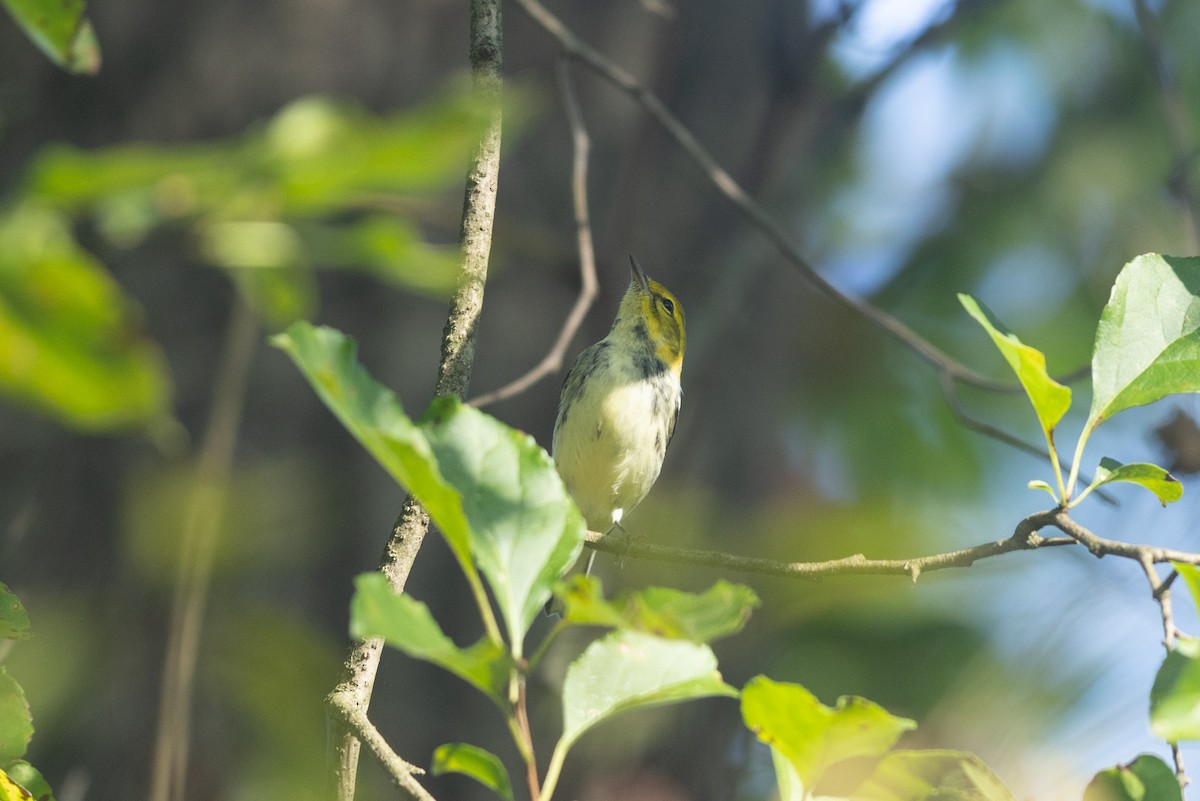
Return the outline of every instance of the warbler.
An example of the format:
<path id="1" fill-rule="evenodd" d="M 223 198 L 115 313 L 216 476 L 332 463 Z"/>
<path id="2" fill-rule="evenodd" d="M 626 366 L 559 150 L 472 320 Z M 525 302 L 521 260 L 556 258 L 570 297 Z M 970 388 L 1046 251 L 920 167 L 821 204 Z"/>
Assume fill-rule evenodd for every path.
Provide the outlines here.
<path id="1" fill-rule="evenodd" d="M 682 398 L 680 379 L 686 341 L 684 313 L 676 297 L 659 283 L 647 277 L 637 260 L 630 254 L 631 280 L 608 336 L 582 351 L 564 380 L 553 436 L 552 455 L 559 473 L 591 530 L 608 533 L 620 527 L 624 516 L 645 497 L 658 476 L 679 415 Z M 590 572 L 594 551 L 587 567 Z"/>

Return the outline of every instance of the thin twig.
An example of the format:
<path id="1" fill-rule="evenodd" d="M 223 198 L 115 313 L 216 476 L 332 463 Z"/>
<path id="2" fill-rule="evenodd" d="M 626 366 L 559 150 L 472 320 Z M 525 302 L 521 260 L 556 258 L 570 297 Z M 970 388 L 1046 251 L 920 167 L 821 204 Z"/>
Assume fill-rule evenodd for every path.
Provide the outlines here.
<path id="1" fill-rule="evenodd" d="M 580 292 L 551 349 L 534 368 L 505 386 L 470 400 L 471 405 L 481 407 L 519 394 L 547 375 L 557 372 L 562 368 L 566 351 L 598 294 L 598 284 L 587 194 L 587 176 L 590 141 L 569 74 L 569 61 L 563 57 L 559 62 L 559 81 L 565 108 L 571 129 L 574 151 L 572 171 L 572 195 L 580 264 L 581 282 Z"/>
<path id="2" fill-rule="evenodd" d="M 1066 510 L 1056 508 L 1029 515 L 1021 520 L 1010 537 L 953 551 L 903 559 L 869 559 L 860 553 L 838 559 L 816 562 L 795 562 L 735 555 L 723 552 L 666 546 L 615 534 L 587 531 L 584 544 L 594 550 L 652 560 L 709 567 L 748 573 L 816 579 L 837 575 L 907 575 L 915 581 L 923 572 L 970 566 L 979 560 L 1017 551 L 1080 544 L 1097 557 L 1111 555 L 1134 560 L 1144 565 L 1177 562 L 1200 565 L 1200 554 L 1153 546 L 1128 543 L 1100 537 L 1072 519 Z M 1069 536 L 1047 538 L 1040 536 L 1038 531 L 1051 525 Z"/>
<path id="3" fill-rule="evenodd" d="M 1155 564 L 1171 562 L 1181 562 L 1189 564 L 1200 564 L 1200 553 L 1193 553 L 1155 546 L 1134 544 L 1104 538 L 1095 534 L 1071 518 L 1066 510 L 1055 510 L 1051 524 L 1083 545 L 1094 555 L 1100 558 L 1109 554 L 1141 562 L 1146 559 Z"/>
<path id="4" fill-rule="evenodd" d="M 623 535 L 607 535 L 591 531 L 586 534 L 586 545 L 596 550 L 653 560 L 709 567 L 746 573 L 814 579 L 836 575 L 904 575 L 916 581 L 922 573 L 958 567 L 968 567 L 979 560 L 1017 551 L 1075 544 L 1071 537 L 1042 538 L 1035 532 L 1054 520 L 1058 510 L 1034 514 L 1022 520 L 1011 537 L 954 551 L 905 559 L 869 559 L 861 553 L 838 559 L 818 562 L 795 562 L 740 556 L 722 552 L 672 547 L 629 538 Z"/>
<path id="5" fill-rule="evenodd" d="M 536 0 L 516 0 L 518 6 L 557 41 L 567 55 L 577 59 L 630 96 L 654 117 L 706 174 L 718 190 L 756 227 L 761 230 L 787 260 L 802 273 L 809 282 L 827 297 L 845 306 L 879 326 L 937 369 L 960 381 L 994 391 L 1015 391 L 1012 382 L 1001 382 L 977 372 L 957 361 L 893 316 L 863 300 L 843 293 L 827 281 L 802 255 L 786 229 L 771 217 L 708 152 L 691 133 L 666 107 L 659 98 L 621 68 L 584 42 Z"/>

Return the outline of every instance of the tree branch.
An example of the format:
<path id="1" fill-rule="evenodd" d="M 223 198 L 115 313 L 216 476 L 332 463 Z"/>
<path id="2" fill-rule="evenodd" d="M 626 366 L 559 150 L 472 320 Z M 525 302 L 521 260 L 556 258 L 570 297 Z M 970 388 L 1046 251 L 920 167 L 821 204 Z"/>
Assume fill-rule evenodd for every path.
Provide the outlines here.
<path id="1" fill-rule="evenodd" d="M 1071 537 L 1042 538 L 1036 532 L 1054 520 L 1057 510 L 1035 514 L 1023 519 L 1008 538 L 949 552 L 904 559 L 869 559 L 860 553 L 838 559 L 816 562 L 792 562 L 736 555 L 723 552 L 672 547 L 632 539 L 622 534 L 607 535 L 592 531 L 586 533 L 586 545 L 594 550 L 652 560 L 709 567 L 739 572 L 778 576 L 791 576 L 814 580 L 833 575 L 905 575 L 916 581 L 922 573 L 958 567 L 968 567 L 979 560 L 1017 551 L 1075 544 Z"/>
<path id="2" fill-rule="evenodd" d="M 490 110 L 491 118 L 467 171 L 461 231 L 462 269 L 443 333 L 440 364 L 435 389 L 436 395 L 465 397 L 474 360 L 477 326 L 481 311 L 490 252 L 498 180 L 502 121 L 500 97 L 502 85 L 502 20 L 499 0 L 471 0 L 470 57 L 474 87 L 479 98 Z M 383 641 L 372 639 L 355 643 L 344 663 L 337 687 L 325 701 L 334 726 L 330 736 L 334 752 L 330 778 L 337 801 L 353 801 L 361 740 L 389 767 L 390 748 L 371 737 L 378 734 L 366 717 Z M 429 525 L 428 513 L 409 496 L 387 544 L 379 568 L 396 592 L 402 592 Z M 419 799 L 431 798 L 408 773 L 408 779 L 417 789 L 401 784 Z"/>
<path id="3" fill-rule="evenodd" d="M 370 721 L 364 711 L 356 706 L 356 699 L 349 693 L 334 692 L 327 700 L 328 706 L 336 715 L 340 723 L 347 729 L 353 732 L 358 741 L 366 743 L 391 777 L 396 786 L 405 791 L 412 797 L 421 801 L 434 801 L 433 797 L 413 777 L 425 773 L 422 769 L 407 762 L 394 752 L 380 733 Z"/>
<path id="4" fill-rule="evenodd" d="M 915 581 L 922 573 L 952 568 L 969 567 L 977 561 L 1017 551 L 1080 544 L 1098 557 L 1112 555 L 1134 560 L 1146 566 L 1174 561 L 1200 565 L 1200 554 L 1106 539 L 1098 536 L 1069 517 L 1067 511 L 1057 508 L 1032 514 L 1020 520 L 1010 537 L 953 551 L 903 559 L 869 559 L 861 553 L 837 559 L 817 562 L 794 562 L 736 555 L 724 552 L 666 546 L 631 538 L 623 534 L 606 534 L 589 530 L 585 536 L 585 545 L 593 550 L 651 560 L 716 568 L 746 573 L 796 577 L 815 580 L 834 575 L 906 575 Z M 1044 538 L 1038 533 L 1049 525 L 1058 529 L 1067 537 Z"/>

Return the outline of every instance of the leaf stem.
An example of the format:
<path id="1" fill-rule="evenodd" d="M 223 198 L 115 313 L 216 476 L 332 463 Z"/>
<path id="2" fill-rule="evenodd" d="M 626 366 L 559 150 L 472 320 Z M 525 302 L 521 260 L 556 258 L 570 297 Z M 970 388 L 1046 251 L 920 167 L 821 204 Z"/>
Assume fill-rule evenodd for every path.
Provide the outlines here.
<path id="1" fill-rule="evenodd" d="M 1081 462 L 1086 443 L 1099 421 L 1088 420 L 1080 434 L 1072 461 L 1070 473 L 1066 487 L 1061 499 L 1064 506 L 1072 506 L 1071 500 L 1077 481 Z"/>
<path id="2" fill-rule="evenodd" d="M 560 739 L 556 745 L 550 761 L 542 788 L 542 793 L 538 801 L 550 801 L 560 775 L 568 747 L 564 740 Z"/>
<path id="3" fill-rule="evenodd" d="M 1054 441 L 1052 429 L 1044 429 L 1047 445 L 1047 450 L 1052 467 L 1058 491 L 1058 500 L 1062 503 L 1066 503 L 1066 490 L 1064 484 L 1062 470 L 1060 466 L 1058 453 Z"/>

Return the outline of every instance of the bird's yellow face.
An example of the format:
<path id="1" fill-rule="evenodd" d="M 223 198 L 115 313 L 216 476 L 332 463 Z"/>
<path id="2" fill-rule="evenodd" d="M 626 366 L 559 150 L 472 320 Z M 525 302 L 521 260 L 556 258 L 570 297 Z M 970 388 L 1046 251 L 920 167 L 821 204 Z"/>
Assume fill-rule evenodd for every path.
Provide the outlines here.
<path id="1" fill-rule="evenodd" d="M 681 374 L 682 364 L 686 343 L 686 332 L 684 314 L 680 304 L 673 294 L 658 282 L 648 278 L 634 259 L 631 268 L 633 280 L 627 296 L 636 295 L 636 300 L 641 316 L 645 321 L 648 335 L 655 346 L 656 354 L 678 378 Z"/>

